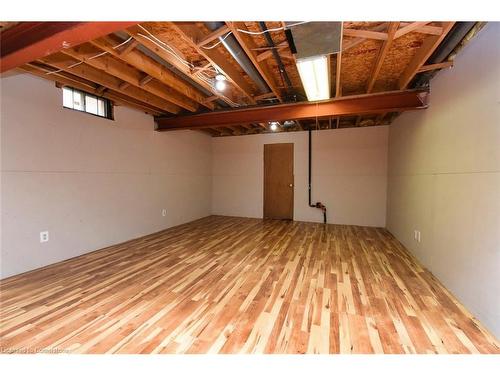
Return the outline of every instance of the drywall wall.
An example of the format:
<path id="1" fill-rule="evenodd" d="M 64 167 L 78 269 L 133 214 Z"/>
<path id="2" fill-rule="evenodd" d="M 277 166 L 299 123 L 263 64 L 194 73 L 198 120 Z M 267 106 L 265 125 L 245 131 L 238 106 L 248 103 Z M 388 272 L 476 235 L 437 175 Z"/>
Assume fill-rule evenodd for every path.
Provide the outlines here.
<path id="1" fill-rule="evenodd" d="M 314 202 L 320 200 L 328 207 L 328 222 L 335 223 L 385 227 L 387 147 L 388 126 L 364 128 L 324 130 L 320 132 L 313 131 L 312 196 Z M 262 218 L 263 214 L 263 145 L 269 143 L 294 143 L 294 220 L 319 222 L 323 220 L 321 210 L 308 207 L 308 132 L 292 132 L 287 133 L 264 134 L 239 137 L 222 137 L 213 139 L 213 167 L 212 210 L 213 214 Z"/>
<path id="2" fill-rule="evenodd" d="M 500 39 L 500 23 L 490 23 L 480 33 L 458 56 L 452 69 L 440 72 L 431 83 L 430 108 L 425 111 L 404 113 L 390 126 L 387 227 L 451 291 L 488 327 L 500 338 L 500 110 L 500 51 L 497 44 Z M 414 241 L 414 230 L 421 231 L 421 242 Z"/>
<path id="3" fill-rule="evenodd" d="M 123 107 L 115 107 L 115 122 L 62 107 L 62 92 L 51 82 L 27 75 L 17 75 L 1 79 L 1 199 L 2 240 L 1 245 L 1 278 L 7 277 L 110 245 L 209 215 L 211 208 L 211 137 L 192 131 L 161 133 L 153 131 L 153 120 L 151 116 Z M 39 243 L 39 231 L 49 230 L 49 243 Z M 167 209 L 167 216 L 162 216 L 162 208 Z"/>

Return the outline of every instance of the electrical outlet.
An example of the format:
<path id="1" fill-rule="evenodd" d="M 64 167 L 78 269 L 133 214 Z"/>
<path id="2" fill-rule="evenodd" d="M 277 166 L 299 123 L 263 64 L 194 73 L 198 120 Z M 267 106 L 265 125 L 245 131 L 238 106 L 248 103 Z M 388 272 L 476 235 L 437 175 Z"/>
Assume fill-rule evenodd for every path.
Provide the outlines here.
<path id="1" fill-rule="evenodd" d="M 49 240 L 49 232 L 47 231 L 43 231 L 41 232 L 40 233 L 40 243 L 48 242 Z"/>
<path id="2" fill-rule="evenodd" d="M 167 213 L 167 211 L 168 210 L 164 209 L 162 211 L 162 216 L 165 217 Z"/>
<path id="3" fill-rule="evenodd" d="M 414 240 L 420 243 L 421 241 L 421 232 L 418 230 L 414 230 Z"/>

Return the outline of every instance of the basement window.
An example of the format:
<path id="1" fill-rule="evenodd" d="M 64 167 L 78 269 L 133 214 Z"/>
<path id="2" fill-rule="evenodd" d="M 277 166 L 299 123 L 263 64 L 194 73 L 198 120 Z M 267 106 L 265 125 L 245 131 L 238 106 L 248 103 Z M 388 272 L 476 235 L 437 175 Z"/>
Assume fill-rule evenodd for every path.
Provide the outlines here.
<path id="1" fill-rule="evenodd" d="M 110 100 L 69 87 L 63 87 L 63 107 L 91 114 L 97 116 L 113 120 L 113 111 L 112 104 Z"/>

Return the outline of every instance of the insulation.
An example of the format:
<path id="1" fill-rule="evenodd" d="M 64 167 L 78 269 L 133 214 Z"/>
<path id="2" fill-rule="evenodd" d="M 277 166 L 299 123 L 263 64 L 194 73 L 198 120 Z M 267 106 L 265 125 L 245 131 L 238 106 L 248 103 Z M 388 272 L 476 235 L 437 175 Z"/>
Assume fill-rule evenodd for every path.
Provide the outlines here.
<path id="1" fill-rule="evenodd" d="M 384 40 L 347 36 L 342 38 L 342 51 L 340 83 L 342 96 L 365 94 L 380 52 L 384 44 Z M 275 58 L 272 54 L 259 63 L 267 66 L 271 77 L 285 102 L 302 101 L 307 99 L 296 66 L 296 56 L 291 53 L 283 27 L 284 23 L 276 21 L 265 21 L 268 32 L 275 46 L 283 45 L 277 50 L 291 85 L 287 84 Z M 387 52 L 375 81 L 372 92 L 397 90 L 399 79 L 414 57 L 428 35 L 417 31 L 413 31 L 394 40 Z M 148 22 L 140 24 L 157 38 L 173 48 L 180 58 L 198 68 L 207 67 L 208 61 L 203 55 L 203 49 L 198 50 L 193 45 L 196 41 L 185 40 L 171 22 Z M 339 127 L 370 126 L 390 123 L 396 114 L 389 113 L 382 115 L 366 115 L 337 118 L 319 120 L 320 128 L 330 128 L 334 124 Z M 247 84 L 250 96 L 259 96 L 260 91 L 254 81 L 248 76 L 223 45 L 216 39 L 204 47 L 213 47 L 244 81 L 242 85 Z M 255 44 L 255 51 L 257 55 L 270 50 L 268 42 L 263 34 L 258 22 L 246 20 L 245 25 L 248 30 L 257 34 L 248 35 Z M 256 124 L 246 124 L 237 127 L 216 129 L 210 133 L 215 136 L 252 133 L 266 131 L 263 126 Z M 355 22 L 347 21 L 343 23 L 343 29 L 367 30 L 381 32 L 386 32 L 390 22 Z M 229 82 L 224 94 L 241 106 L 254 105 L 256 100 L 250 98 Z M 175 24 L 184 26 L 188 25 L 194 36 L 199 32 L 204 36 L 212 33 L 203 22 L 181 22 Z M 66 65 L 75 64 L 75 60 L 61 53 L 57 53 L 41 60 Z M 335 96 L 337 57 L 333 54 L 330 59 L 330 82 L 332 98 Z M 76 49 L 88 58 L 99 53 L 99 49 L 87 43 L 81 45 Z M 315 125 L 315 119 L 305 120 L 287 130 L 293 131 Z M 204 70 L 205 77 L 212 80 L 216 72 L 212 67 Z M 17 23 L 1 22 L 0 32 Z M 258 104 L 270 103 L 273 97 L 259 99 Z M 141 79 L 143 75 L 140 69 L 127 65 L 128 70 L 136 70 Z M 440 26 L 441 22 L 431 22 L 427 26 Z M 107 56 L 111 63 L 116 57 Z M 207 110 L 202 101 L 201 111 Z M 208 99 L 215 103 L 214 96 Z"/>

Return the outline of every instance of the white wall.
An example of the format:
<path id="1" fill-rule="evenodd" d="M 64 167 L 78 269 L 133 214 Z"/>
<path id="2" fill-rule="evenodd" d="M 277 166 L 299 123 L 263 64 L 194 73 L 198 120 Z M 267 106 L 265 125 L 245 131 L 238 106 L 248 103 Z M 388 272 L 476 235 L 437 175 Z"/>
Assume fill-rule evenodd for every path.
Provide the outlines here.
<path id="1" fill-rule="evenodd" d="M 313 202 L 322 201 L 328 208 L 328 222 L 337 223 L 385 227 L 386 210 L 387 154 L 388 126 L 316 131 L 313 134 L 313 161 L 312 194 Z M 213 214 L 262 218 L 263 214 L 263 145 L 267 143 L 294 143 L 294 176 L 295 180 L 294 201 L 294 220 L 318 222 L 323 220 L 321 210 L 308 207 L 307 175 L 308 171 L 308 132 L 284 133 L 254 135 L 239 137 L 222 137 L 213 139 L 213 167 L 212 210 Z"/>
<path id="2" fill-rule="evenodd" d="M 151 116 L 123 107 L 115 107 L 115 122 L 62 108 L 62 93 L 52 82 L 26 75 L 19 75 L 1 79 L 1 195 L 2 199 L 1 214 L 2 225 L 1 278 L 16 274 L 202 217 L 211 214 L 211 138 L 192 131 L 163 133 L 153 132 L 153 120 Z M 39 231 L 49 230 L 50 239 L 48 243 L 39 244 Z M 167 209 L 167 217 L 161 215 L 162 207 Z"/>
<path id="3" fill-rule="evenodd" d="M 307 132 L 220 138 L 212 138 L 192 131 L 161 133 L 153 131 L 153 121 L 150 116 L 122 107 L 115 107 L 115 122 L 62 108 L 60 91 L 51 82 L 27 75 L 17 75 L 1 79 L 1 227 L 1 278 L 23 272 L 211 214 L 262 217 L 263 159 L 263 143 L 295 142 L 295 220 L 322 221 L 321 211 L 307 207 Z M 385 226 L 387 126 L 374 128 L 332 130 L 313 133 L 313 199 L 322 201 L 328 206 L 328 222 L 377 226 Z M 39 244 L 39 231 L 49 230 L 49 243 Z M 161 208 L 167 208 L 167 217 L 161 217 Z"/>
<path id="4" fill-rule="evenodd" d="M 403 114 L 390 126 L 389 147 L 388 211 L 387 220 L 388 229 L 411 251 L 487 326 L 500 338 L 500 79 L 500 50 L 497 45 L 500 38 L 500 23 L 490 23 L 480 33 L 458 56 L 452 69 L 440 72 L 431 83 L 430 108 L 424 111 Z M 421 231 L 421 243 L 414 241 L 412 232 L 416 229 Z"/>

